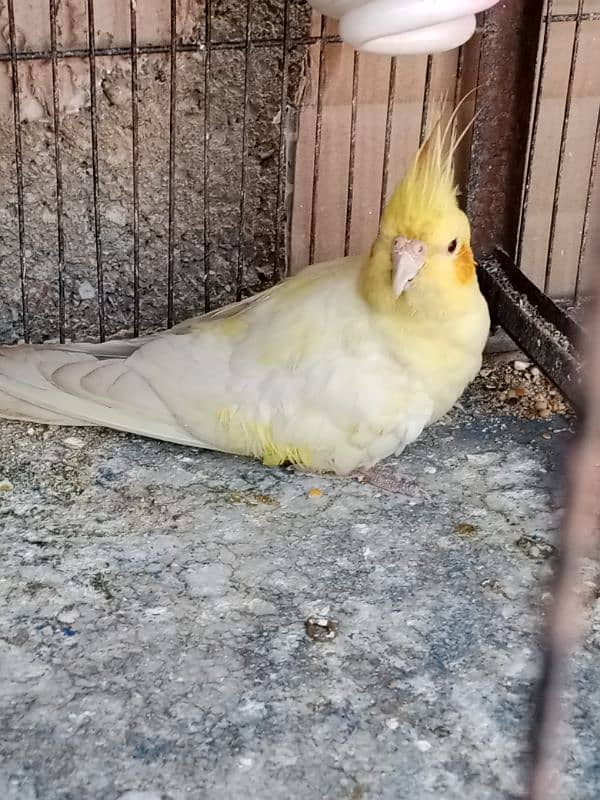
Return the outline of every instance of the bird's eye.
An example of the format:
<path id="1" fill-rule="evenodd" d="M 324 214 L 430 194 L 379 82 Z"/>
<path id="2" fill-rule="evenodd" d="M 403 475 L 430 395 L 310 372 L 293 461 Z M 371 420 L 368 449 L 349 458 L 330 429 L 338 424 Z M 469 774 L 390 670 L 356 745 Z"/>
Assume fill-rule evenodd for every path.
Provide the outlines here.
<path id="1" fill-rule="evenodd" d="M 451 255 L 452 254 L 457 250 L 458 245 L 458 241 L 457 239 L 453 239 L 451 243 L 448 246 L 448 251 Z"/>

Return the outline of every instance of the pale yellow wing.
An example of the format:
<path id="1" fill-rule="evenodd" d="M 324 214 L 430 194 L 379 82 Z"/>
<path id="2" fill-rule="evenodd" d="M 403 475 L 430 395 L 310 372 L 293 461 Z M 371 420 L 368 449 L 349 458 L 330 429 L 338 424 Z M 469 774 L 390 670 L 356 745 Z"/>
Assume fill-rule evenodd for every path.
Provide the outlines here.
<path id="1" fill-rule="evenodd" d="M 399 362 L 355 287 L 361 259 L 349 259 L 313 268 L 267 292 L 213 314 L 191 320 L 171 331 L 136 342 L 56 348 L 13 347 L 0 349 L 0 408 L 3 415 L 34 418 L 50 421 L 101 425 L 183 444 L 257 456 L 270 463 L 292 460 L 316 468 L 345 472 L 377 461 L 417 437 L 431 415 L 431 402 L 416 376 Z"/>

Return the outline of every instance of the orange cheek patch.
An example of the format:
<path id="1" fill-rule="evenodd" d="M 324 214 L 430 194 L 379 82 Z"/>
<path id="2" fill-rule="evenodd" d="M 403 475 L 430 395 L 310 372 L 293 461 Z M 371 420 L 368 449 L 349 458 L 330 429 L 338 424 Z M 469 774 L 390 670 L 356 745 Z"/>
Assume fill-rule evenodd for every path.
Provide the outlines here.
<path id="1" fill-rule="evenodd" d="M 473 254 L 471 248 L 464 244 L 456 257 L 454 265 L 457 279 L 462 284 L 466 283 L 473 279 L 475 275 L 475 263 Z"/>

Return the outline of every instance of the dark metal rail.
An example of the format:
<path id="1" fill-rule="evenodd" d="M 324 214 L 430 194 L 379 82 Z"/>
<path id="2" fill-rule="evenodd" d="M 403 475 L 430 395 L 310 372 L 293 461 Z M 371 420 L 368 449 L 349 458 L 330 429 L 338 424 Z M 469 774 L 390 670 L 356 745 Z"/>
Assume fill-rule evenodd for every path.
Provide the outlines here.
<path id="1" fill-rule="evenodd" d="M 561 309 L 520 271 L 503 251 L 497 251 L 481 259 L 478 272 L 481 287 L 496 320 L 527 355 L 534 361 L 577 408 L 581 406 L 581 369 L 578 349 L 585 338 L 579 325 Z"/>

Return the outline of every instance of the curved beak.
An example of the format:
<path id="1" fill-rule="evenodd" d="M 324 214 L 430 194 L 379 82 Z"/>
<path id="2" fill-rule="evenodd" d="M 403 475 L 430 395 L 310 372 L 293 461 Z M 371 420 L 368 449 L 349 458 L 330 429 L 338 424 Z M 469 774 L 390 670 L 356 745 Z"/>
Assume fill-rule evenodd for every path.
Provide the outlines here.
<path id="1" fill-rule="evenodd" d="M 395 297 L 398 298 L 408 286 L 424 265 L 426 258 L 426 247 L 424 243 L 419 240 L 413 240 L 400 236 L 393 241 L 392 248 L 392 284 Z"/>

